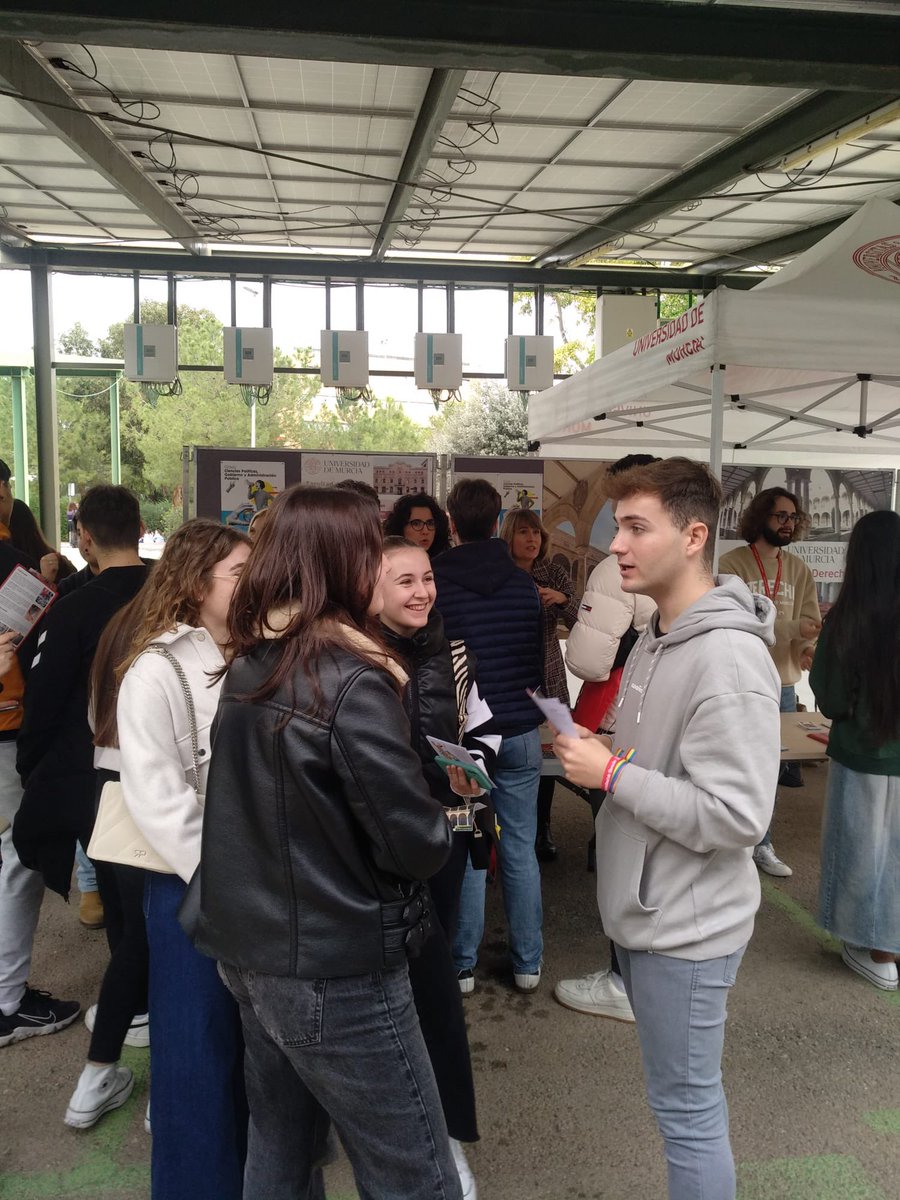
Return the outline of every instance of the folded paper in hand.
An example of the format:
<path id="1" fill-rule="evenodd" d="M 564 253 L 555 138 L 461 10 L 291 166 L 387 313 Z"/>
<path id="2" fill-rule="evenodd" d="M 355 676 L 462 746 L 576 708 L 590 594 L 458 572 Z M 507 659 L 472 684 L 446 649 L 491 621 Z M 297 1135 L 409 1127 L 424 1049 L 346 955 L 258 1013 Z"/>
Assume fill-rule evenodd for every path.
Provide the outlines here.
<path id="1" fill-rule="evenodd" d="M 527 693 L 535 705 L 540 709 L 548 723 L 554 727 L 558 733 L 575 738 L 579 737 L 578 732 L 568 707 L 559 700 L 553 697 L 547 697 L 539 690 L 527 690 Z"/>

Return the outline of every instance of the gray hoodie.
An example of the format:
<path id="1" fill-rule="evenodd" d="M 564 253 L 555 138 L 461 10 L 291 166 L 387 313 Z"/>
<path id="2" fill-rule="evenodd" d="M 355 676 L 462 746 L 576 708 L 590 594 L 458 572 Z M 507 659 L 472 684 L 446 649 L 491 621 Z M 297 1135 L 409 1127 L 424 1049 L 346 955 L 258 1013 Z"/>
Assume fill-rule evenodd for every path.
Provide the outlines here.
<path id="1" fill-rule="evenodd" d="M 767 649 L 774 641 L 775 608 L 767 598 L 756 596 L 736 576 L 718 576 L 716 586 L 683 612 L 666 633 L 659 634 L 656 615 L 630 654 L 617 701 L 616 748 L 624 754 L 632 746 L 635 753 L 597 817 L 597 883 L 599 908 L 606 933 L 621 946 L 698 961 L 731 954 L 750 940 L 761 891 L 751 852 L 767 831 L 772 813 L 780 759 L 779 679 Z"/>

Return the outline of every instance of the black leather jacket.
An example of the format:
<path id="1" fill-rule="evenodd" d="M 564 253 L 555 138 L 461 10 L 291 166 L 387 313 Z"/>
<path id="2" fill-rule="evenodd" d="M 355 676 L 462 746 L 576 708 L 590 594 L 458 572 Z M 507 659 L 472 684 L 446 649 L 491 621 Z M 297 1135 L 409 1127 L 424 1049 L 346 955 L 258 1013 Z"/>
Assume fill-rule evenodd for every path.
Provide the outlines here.
<path id="1" fill-rule="evenodd" d="M 232 664 L 223 684 L 207 787 L 200 871 L 200 913 L 193 939 L 200 951 L 240 967 L 276 975 L 312 978 L 349 976 L 398 967 L 429 930 L 428 893 L 416 883 L 436 873 L 448 856 L 452 837 L 442 806 L 429 795 L 400 698 L 389 675 L 341 649 L 320 660 L 317 676 L 324 703 L 317 718 L 302 714 L 314 705 L 311 681 L 299 671 L 288 685 L 267 701 L 251 704 L 238 699 L 253 692 L 271 672 L 273 645 L 268 642 Z"/>

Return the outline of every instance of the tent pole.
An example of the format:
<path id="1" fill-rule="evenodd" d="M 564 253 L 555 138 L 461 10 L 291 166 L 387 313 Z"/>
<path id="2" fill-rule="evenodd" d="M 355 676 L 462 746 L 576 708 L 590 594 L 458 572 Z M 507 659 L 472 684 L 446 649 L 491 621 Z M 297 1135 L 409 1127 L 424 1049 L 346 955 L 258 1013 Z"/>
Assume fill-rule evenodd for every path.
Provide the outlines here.
<path id="1" fill-rule="evenodd" d="M 710 471 L 721 481 L 722 476 L 722 461 L 724 422 L 724 365 L 714 364 L 711 371 L 711 413 L 710 436 Z M 717 573 L 719 556 L 718 530 L 713 562 L 713 573 Z"/>
<path id="2" fill-rule="evenodd" d="M 724 365 L 716 364 L 711 368 L 711 414 L 710 437 L 710 470 L 720 481 L 722 476 L 722 459 L 724 424 Z"/>

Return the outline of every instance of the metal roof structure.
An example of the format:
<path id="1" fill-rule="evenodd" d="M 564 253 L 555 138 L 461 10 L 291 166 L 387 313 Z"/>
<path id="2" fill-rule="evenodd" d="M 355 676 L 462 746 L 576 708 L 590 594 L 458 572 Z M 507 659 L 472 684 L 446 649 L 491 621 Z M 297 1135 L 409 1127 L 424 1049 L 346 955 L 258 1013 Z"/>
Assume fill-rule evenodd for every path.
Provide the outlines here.
<path id="1" fill-rule="evenodd" d="M 779 265 L 812 243 L 871 195 L 900 199 L 900 4 L 818 0 L 633 0 L 600 4 L 563 0 L 551 6 L 506 0 L 420 4 L 339 2 L 286 15 L 282 6 L 196 3 L 176 22 L 169 7 L 145 0 L 121 7 L 88 0 L 74 13 L 54 4 L 5 5 L 0 15 L 0 250 L 8 265 L 42 261 L 152 268 L 157 253 L 199 271 L 268 261 L 272 272 L 437 278 L 557 279 L 651 286 L 656 273 L 699 290 L 718 275 Z"/>

